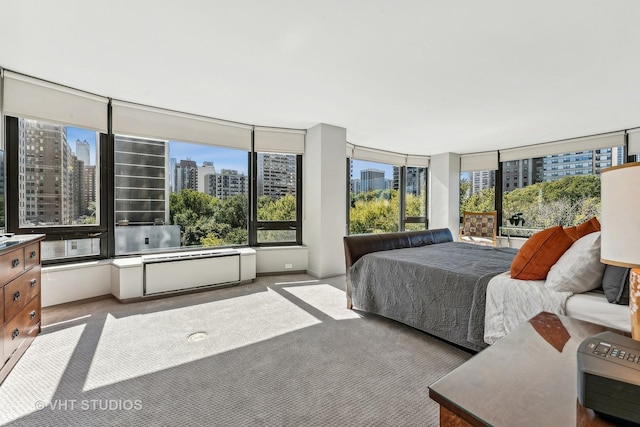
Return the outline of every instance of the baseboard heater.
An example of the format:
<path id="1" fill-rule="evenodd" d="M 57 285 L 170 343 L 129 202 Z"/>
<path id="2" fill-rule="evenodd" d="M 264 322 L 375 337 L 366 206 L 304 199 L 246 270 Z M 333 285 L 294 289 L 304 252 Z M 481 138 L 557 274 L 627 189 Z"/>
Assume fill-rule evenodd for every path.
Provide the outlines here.
<path id="1" fill-rule="evenodd" d="M 188 252 L 167 253 L 154 255 L 146 255 L 142 257 L 143 271 L 143 289 L 144 295 L 149 295 L 187 290 L 195 288 L 239 283 L 241 278 L 240 261 L 240 252 L 230 249 L 216 249 Z"/>

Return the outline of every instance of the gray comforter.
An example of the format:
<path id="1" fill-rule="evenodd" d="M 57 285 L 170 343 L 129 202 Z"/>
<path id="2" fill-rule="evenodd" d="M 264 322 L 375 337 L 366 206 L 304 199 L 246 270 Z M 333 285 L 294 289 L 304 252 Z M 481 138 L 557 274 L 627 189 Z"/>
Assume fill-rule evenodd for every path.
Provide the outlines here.
<path id="1" fill-rule="evenodd" d="M 406 324 L 472 350 L 481 350 L 487 346 L 483 341 L 484 320 L 487 284 L 493 276 L 508 270 L 517 249 L 488 247 L 456 242 L 449 242 L 415 248 L 397 249 L 370 253 L 362 257 L 351 267 L 350 274 L 354 307 L 361 310 L 378 314 Z"/>

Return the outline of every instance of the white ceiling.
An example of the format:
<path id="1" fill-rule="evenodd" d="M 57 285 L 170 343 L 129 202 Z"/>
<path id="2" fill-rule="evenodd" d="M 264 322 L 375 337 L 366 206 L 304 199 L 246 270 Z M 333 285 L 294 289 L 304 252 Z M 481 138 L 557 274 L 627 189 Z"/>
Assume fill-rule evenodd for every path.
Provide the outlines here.
<path id="1" fill-rule="evenodd" d="M 640 127 L 640 0 L 483 0 L 313 0 L 191 0 L 187 1 L 131 0 L 0 0 L 0 67 L 114 98 L 255 125 L 300 128 L 326 123 L 346 128 L 349 143 L 411 154 L 465 153 L 503 148 Z"/>

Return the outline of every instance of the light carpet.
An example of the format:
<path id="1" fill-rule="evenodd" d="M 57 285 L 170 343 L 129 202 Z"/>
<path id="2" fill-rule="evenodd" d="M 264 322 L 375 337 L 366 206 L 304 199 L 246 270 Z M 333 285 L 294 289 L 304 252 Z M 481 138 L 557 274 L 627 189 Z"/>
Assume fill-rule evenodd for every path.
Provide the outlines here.
<path id="1" fill-rule="evenodd" d="M 43 308 L 43 330 L 0 387 L 0 423 L 10 425 L 87 426 L 92 425 L 247 426 L 438 426 L 438 405 L 428 397 L 428 386 L 471 357 L 468 353 L 414 329 L 380 317 L 345 309 L 344 276 L 320 280 L 301 274 L 258 278 L 254 283 L 190 294 L 126 304 L 110 299 Z"/>

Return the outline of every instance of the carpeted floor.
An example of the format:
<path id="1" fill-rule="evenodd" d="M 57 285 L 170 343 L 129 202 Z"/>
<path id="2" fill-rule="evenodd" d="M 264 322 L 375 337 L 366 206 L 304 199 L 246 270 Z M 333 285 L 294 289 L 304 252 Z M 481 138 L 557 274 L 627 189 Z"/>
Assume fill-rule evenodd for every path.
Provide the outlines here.
<path id="1" fill-rule="evenodd" d="M 470 354 L 413 329 L 379 317 L 345 309 L 344 276 L 320 280 L 301 274 L 261 277 L 251 284 L 124 305 L 112 299 L 43 308 L 43 330 L 0 388 L 0 423 L 10 425 L 84 426 L 92 425 L 241 426 L 438 426 L 438 405 L 428 398 L 428 386 L 472 356 Z"/>

